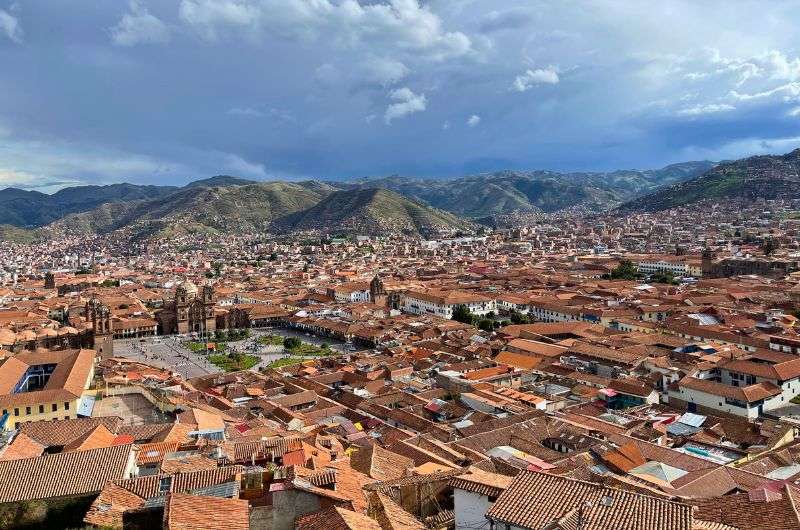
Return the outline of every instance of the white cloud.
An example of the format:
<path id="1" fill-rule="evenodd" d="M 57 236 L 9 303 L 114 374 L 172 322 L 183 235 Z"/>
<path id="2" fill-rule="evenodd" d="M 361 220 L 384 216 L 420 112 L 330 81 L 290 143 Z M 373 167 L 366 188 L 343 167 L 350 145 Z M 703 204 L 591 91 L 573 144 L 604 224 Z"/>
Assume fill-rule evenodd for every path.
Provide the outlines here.
<path id="1" fill-rule="evenodd" d="M 519 92 L 524 92 L 532 88 L 537 85 L 544 84 L 558 84 L 560 80 L 557 69 L 553 66 L 549 66 L 545 68 L 533 70 L 529 69 L 521 75 L 518 75 L 512 85 L 512 89 Z"/>
<path id="2" fill-rule="evenodd" d="M 121 46 L 133 46 L 139 44 L 156 44 L 168 42 L 170 38 L 170 31 L 166 24 L 152 14 L 137 0 L 132 0 L 129 5 L 130 12 L 124 14 L 118 24 L 110 29 L 111 37 L 114 44 Z"/>
<path id="3" fill-rule="evenodd" d="M 800 83 L 796 82 L 792 82 L 775 87 L 770 89 L 752 93 L 743 93 L 733 90 L 730 92 L 730 96 L 735 99 L 742 101 L 763 99 L 767 99 L 775 95 L 782 95 L 784 100 L 788 101 L 796 99 L 800 96 Z"/>
<path id="4" fill-rule="evenodd" d="M 0 9 L 0 35 L 5 35 L 7 38 L 16 43 L 22 43 L 23 31 L 19 22 L 18 18 L 8 11 Z"/>
<path id="5" fill-rule="evenodd" d="M 469 127 L 475 127 L 480 124 L 481 120 L 481 117 L 477 115 L 473 114 L 468 118 L 467 122 L 466 122 Z"/>
<path id="6" fill-rule="evenodd" d="M 437 60 L 467 54 L 471 49 L 471 40 L 462 32 L 449 32 L 443 29 L 441 19 L 428 8 L 420 5 L 419 0 L 390 0 L 385 3 L 361 3 L 356 0 L 310 0 L 182 0 L 179 9 L 180 19 L 208 40 L 217 40 L 223 34 L 233 34 L 243 30 L 251 36 L 270 35 L 306 41 L 322 40 L 337 46 L 351 48 L 364 44 L 372 46 L 377 44 L 415 54 L 424 54 L 426 58 Z"/>
<path id="7" fill-rule="evenodd" d="M 445 121 L 442 125 L 442 130 L 449 130 L 451 125 L 449 121 Z"/>
<path id="8" fill-rule="evenodd" d="M 200 32 L 202 36 L 208 40 L 217 40 L 219 28 L 239 28 L 257 25 L 260 15 L 259 7 L 253 2 L 234 0 L 182 0 L 179 9 L 179 15 L 182 20 Z"/>
<path id="9" fill-rule="evenodd" d="M 364 71 L 366 80 L 387 86 L 398 82 L 408 75 L 410 71 L 408 67 L 402 62 L 386 58 L 370 57 L 363 64 Z"/>
<path id="10" fill-rule="evenodd" d="M 734 106 L 727 104 L 699 104 L 690 107 L 686 107 L 682 109 L 678 110 L 677 114 L 681 116 L 689 116 L 691 117 L 709 114 L 715 114 L 735 110 Z"/>
<path id="11" fill-rule="evenodd" d="M 424 94 L 416 94 L 407 87 L 404 87 L 393 91 L 388 95 L 396 103 L 391 103 L 387 108 L 384 115 L 384 120 L 386 124 L 390 124 L 394 119 L 400 118 L 413 113 L 425 111 L 427 107 L 427 100 Z"/>

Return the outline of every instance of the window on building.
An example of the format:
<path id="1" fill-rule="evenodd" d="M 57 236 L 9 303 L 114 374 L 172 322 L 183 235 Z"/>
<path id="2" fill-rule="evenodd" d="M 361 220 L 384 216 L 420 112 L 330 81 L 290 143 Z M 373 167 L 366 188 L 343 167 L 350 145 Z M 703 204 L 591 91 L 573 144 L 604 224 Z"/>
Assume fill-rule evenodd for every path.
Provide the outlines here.
<path id="1" fill-rule="evenodd" d="M 39 412 L 40 414 L 44 413 L 44 405 L 39 405 Z"/>
<path id="2" fill-rule="evenodd" d="M 27 406 L 25 410 L 26 410 L 26 415 L 30 415 L 31 413 L 31 407 L 29 406 Z"/>
<path id="3" fill-rule="evenodd" d="M 52 406 L 52 412 L 56 412 L 57 410 L 57 403 L 53 403 Z"/>
<path id="4" fill-rule="evenodd" d="M 159 493 L 167 493 L 170 491 L 172 478 L 173 477 L 169 476 L 168 477 L 164 477 L 160 479 L 159 486 Z"/>
<path id="5" fill-rule="evenodd" d="M 19 416 L 20 415 L 19 410 L 20 409 L 16 408 L 14 410 L 14 414 L 15 416 Z"/>
<path id="6" fill-rule="evenodd" d="M 68 410 L 70 409 L 69 402 L 64 402 L 64 410 Z"/>

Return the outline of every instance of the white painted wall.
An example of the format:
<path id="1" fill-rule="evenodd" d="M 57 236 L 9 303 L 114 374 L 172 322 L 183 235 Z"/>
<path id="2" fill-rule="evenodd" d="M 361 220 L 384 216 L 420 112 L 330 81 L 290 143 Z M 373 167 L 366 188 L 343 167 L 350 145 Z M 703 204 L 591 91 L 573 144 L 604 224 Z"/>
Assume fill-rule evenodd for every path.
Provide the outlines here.
<path id="1" fill-rule="evenodd" d="M 456 488 L 454 491 L 454 500 L 455 530 L 472 530 L 483 527 L 488 529 L 488 522 L 485 515 L 492 505 L 489 501 L 488 497 Z"/>

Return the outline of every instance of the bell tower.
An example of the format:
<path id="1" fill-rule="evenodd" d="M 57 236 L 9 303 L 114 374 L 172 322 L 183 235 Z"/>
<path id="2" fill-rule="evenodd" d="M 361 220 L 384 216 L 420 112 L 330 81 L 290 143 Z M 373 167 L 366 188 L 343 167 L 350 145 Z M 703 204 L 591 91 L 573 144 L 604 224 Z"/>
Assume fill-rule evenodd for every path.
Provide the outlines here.
<path id="1" fill-rule="evenodd" d="M 96 298 L 92 297 L 86 304 L 85 309 L 85 317 L 87 322 L 91 323 L 94 337 L 94 349 L 100 356 L 102 360 L 113 356 L 113 333 L 110 308 Z"/>
<path id="2" fill-rule="evenodd" d="M 373 304 L 384 306 L 387 304 L 387 293 L 385 287 L 381 278 L 377 274 L 372 280 L 370 284 L 370 299 Z"/>

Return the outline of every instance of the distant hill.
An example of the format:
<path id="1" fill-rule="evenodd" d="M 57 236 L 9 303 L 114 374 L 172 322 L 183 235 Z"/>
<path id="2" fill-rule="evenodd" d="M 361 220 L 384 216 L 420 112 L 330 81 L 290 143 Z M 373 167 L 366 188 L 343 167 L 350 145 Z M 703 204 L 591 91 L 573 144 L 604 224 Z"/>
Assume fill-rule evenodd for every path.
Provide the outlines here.
<path id="1" fill-rule="evenodd" d="M 688 162 L 654 170 L 625 170 L 602 173 L 562 173 L 547 171 L 506 171 L 449 179 L 424 179 L 398 176 L 325 183 L 317 181 L 293 182 L 258 182 L 228 175 L 221 175 L 195 181 L 183 187 L 124 184 L 65 188 L 51 195 L 14 188 L 0 189 L 0 225 L 28 229 L 42 228 L 46 236 L 66 232 L 81 234 L 126 230 L 137 236 L 176 235 L 181 232 L 245 230 L 314 230 L 330 232 L 339 229 L 373 233 L 384 229 L 396 233 L 422 233 L 438 227 L 446 230 L 470 225 L 462 218 L 481 219 L 517 211 L 554 212 L 577 207 L 594 211 L 610 208 L 666 185 L 690 179 L 712 167 L 712 162 Z M 5 237 L 21 239 L 33 237 L 32 233 L 5 228 Z"/>
<path id="2" fill-rule="evenodd" d="M 188 186 L 163 198 L 125 203 L 108 203 L 89 211 L 68 216 L 49 227 L 53 232 L 86 233 L 103 233 L 119 229 L 127 229 L 139 236 L 157 235 L 162 236 L 191 232 L 201 232 L 255 230 L 266 230 L 272 221 L 285 215 L 311 207 L 335 189 L 316 180 L 296 183 L 270 182 L 220 187 Z"/>
<path id="3" fill-rule="evenodd" d="M 711 162 L 704 161 L 676 164 L 657 170 L 624 170 L 602 173 L 593 172 L 575 173 L 563 173 L 548 171 L 504 171 L 451 179 L 425 179 L 395 176 L 351 181 L 348 185 L 359 188 L 379 187 L 392 190 L 430 205 L 459 215 L 476 218 L 518 211 L 536 211 L 553 212 L 577 206 L 581 206 L 593 210 L 601 210 L 614 206 L 664 185 L 670 184 L 699 175 L 715 165 Z"/>
<path id="4" fill-rule="evenodd" d="M 71 213 L 86 211 L 105 203 L 116 202 L 124 202 L 161 197 L 171 194 L 180 188 L 169 186 L 151 186 L 127 184 L 123 183 L 103 186 L 81 186 L 65 188 L 51 195 L 38 192 L 11 188 L 0 190 L 0 224 L 7 224 L 19 227 L 34 227 L 41 226 L 62 218 Z"/>
<path id="5" fill-rule="evenodd" d="M 0 241 L 8 241 L 18 243 L 31 243 L 38 239 L 40 235 L 36 229 L 27 229 L 5 224 L 1 224 L 0 227 Z"/>
<path id="6" fill-rule="evenodd" d="M 194 181 L 186 185 L 187 188 L 198 187 L 214 187 L 237 186 L 255 184 L 259 183 L 256 181 L 245 179 L 239 177 L 226 175 L 219 175 L 208 178 Z"/>
<path id="7" fill-rule="evenodd" d="M 695 178 L 666 187 L 649 194 L 628 202 L 620 207 L 620 211 L 659 211 L 704 200 L 800 198 L 800 148 L 784 155 L 774 155 L 756 156 L 733 161 L 724 162 Z"/>
<path id="8" fill-rule="evenodd" d="M 182 188 L 175 186 L 139 185 L 125 183 L 106 185 L 92 185 L 68 187 L 51 194 L 12 188 L 0 189 L 0 223 L 21 227 L 39 227 L 60 219 L 70 214 L 89 211 L 103 204 L 114 203 L 126 203 L 136 201 L 163 198 L 187 188 L 237 186 L 253 184 L 257 182 L 230 176 L 216 176 L 207 179 L 195 181 Z"/>
<path id="9" fill-rule="evenodd" d="M 439 210 L 415 201 L 390 190 L 375 188 L 362 188 L 337 191 L 329 195 L 313 207 L 286 216 L 275 221 L 271 228 L 277 232 L 291 232 L 312 231 L 330 234 L 351 233 L 378 235 L 393 234 L 422 235 L 445 231 L 455 231 L 473 228 L 471 223 L 450 213 Z"/>

